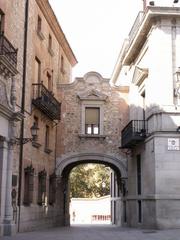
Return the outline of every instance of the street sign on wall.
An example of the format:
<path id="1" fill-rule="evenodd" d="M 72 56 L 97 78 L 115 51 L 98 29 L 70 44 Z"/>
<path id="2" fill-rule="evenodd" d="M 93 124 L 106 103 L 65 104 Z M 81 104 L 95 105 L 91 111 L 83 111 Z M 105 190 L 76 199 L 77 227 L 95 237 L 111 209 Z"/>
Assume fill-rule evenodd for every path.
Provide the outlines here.
<path id="1" fill-rule="evenodd" d="M 179 138 L 168 138 L 168 150 L 169 150 L 173 151 L 180 150 L 180 143 Z"/>

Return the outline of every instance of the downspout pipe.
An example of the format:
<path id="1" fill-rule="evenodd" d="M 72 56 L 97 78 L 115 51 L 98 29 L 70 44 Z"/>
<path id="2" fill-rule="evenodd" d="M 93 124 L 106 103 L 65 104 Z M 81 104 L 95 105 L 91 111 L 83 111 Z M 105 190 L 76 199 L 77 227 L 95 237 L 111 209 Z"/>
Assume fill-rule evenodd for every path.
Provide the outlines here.
<path id="1" fill-rule="evenodd" d="M 27 45 L 28 27 L 28 23 L 29 5 L 29 0 L 26 0 L 25 5 L 25 9 L 24 34 L 24 40 L 23 59 L 23 68 L 22 87 L 21 106 L 21 112 L 24 116 L 25 110 L 25 99 L 26 81 L 26 75 L 27 57 Z M 20 225 L 21 207 L 22 189 L 22 179 L 23 161 L 23 147 L 24 129 L 24 118 L 22 118 L 20 128 L 20 139 L 19 158 L 19 172 L 18 191 L 18 205 L 19 209 L 18 214 L 18 233 L 20 230 Z"/>

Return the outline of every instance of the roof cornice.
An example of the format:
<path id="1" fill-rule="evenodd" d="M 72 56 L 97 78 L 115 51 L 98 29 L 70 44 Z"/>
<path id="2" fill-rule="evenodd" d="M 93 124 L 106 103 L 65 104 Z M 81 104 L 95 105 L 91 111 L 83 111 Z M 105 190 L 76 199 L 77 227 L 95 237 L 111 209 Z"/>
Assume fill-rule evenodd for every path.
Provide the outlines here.
<path id="1" fill-rule="evenodd" d="M 164 17 L 166 18 L 169 17 L 176 17 L 180 18 L 180 8 L 174 7 L 147 7 L 147 8 L 141 23 L 134 37 L 134 38 L 129 45 L 124 56 L 122 63 L 122 65 L 130 65 L 135 59 L 137 55 L 144 43 L 146 39 L 146 37 L 150 29 L 154 22 L 154 20 Z"/>
<path id="2" fill-rule="evenodd" d="M 48 0 L 36 0 L 36 1 L 46 20 L 50 26 L 58 41 L 60 45 L 64 51 L 68 59 L 72 66 L 75 66 L 73 65 L 77 64 L 77 60 L 72 50 L 60 25 L 56 17 Z"/>

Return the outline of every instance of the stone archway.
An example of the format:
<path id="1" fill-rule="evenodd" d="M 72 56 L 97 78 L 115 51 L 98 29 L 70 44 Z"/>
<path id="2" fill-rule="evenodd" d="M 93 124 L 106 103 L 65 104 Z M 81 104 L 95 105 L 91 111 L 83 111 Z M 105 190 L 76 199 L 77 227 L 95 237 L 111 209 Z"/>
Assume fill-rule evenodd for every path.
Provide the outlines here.
<path id="1" fill-rule="evenodd" d="M 57 175 L 59 180 L 58 183 L 58 188 L 59 192 L 58 203 L 61 210 L 61 224 L 65 225 L 69 225 L 70 223 L 69 208 L 69 190 L 68 181 L 69 175 L 72 169 L 76 166 L 83 163 L 95 163 L 104 164 L 112 168 L 116 173 L 119 179 L 119 183 L 121 178 L 127 178 L 127 171 L 126 160 L 123 155 L 119 155 L 119 157 L 118 157 L 111 155 L 100 153 L 79 153 L 60 158 L 57 159 L 56 171 L 56 175 Z"/>

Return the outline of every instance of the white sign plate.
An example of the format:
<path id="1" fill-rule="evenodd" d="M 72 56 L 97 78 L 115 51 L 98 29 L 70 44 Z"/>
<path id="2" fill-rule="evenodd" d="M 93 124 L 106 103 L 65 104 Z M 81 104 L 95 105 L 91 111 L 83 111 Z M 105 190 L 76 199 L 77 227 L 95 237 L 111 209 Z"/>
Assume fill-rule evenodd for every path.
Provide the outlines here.
<path id="1" fill-rule="evenodd" d="M 177 151 L 175 150 L 180 150 L 180 145 L 179 138 L 168 138 L 168 150 Z"/>

